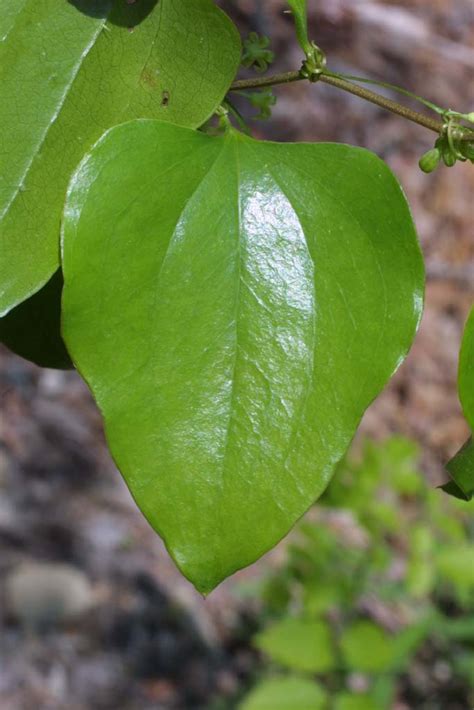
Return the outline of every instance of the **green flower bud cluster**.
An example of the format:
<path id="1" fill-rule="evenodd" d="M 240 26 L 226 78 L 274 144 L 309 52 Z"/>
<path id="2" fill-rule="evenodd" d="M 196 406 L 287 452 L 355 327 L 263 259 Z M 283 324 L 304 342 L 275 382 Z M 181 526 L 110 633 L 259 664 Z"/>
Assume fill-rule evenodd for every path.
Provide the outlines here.
<path id="1" fill-rule="evenodd" d="M 246 97 L 254 107 L 259 109 L 259 113 L 254 118 L 254 120 L 266 120 L 271 117 L 272 107 L 276 104 L 277 100 L 271 89 L 264 89 L 262 90 L 244 94 Z"/>
<path id="2" fill-rule="evenodd" d="M 303 63 L 301 70 L 301 75 L 313 82 L 317 82 L 326 66 L 326 57 L 324 52 L 313 42 L 311 44 L 311 51 L 307 52 L 305 61 Z"/>
<path id="3" fill-rule="evenodd" d="M 451 136 L 447 133 L 439 137 L 436 142 L 434 147 L 424 154 L 419 161 L 419 166 L 422 171 L 426 173 L 430 173 L 434 171 L 442 161 L 448 167 L 454 166 L 457 161 L 464 162 L 468 160 L 474 164 L 474 141 L 461 140 L 463 134 L 459 132 L 456 134 L 451 134 Z"/>
<path id="4" fill-rule="evenodd" d="M 274 60 L 274 53 L 269 49 L 270 43 L 269 37 L 259 35 L 255 32 L 251 32 L 246 40 L 244 40 L 243 46 L 242 65 L 247 68 L 253 67 L 258 73 L 262 73 L 266 71 L 268 67 Z"/>

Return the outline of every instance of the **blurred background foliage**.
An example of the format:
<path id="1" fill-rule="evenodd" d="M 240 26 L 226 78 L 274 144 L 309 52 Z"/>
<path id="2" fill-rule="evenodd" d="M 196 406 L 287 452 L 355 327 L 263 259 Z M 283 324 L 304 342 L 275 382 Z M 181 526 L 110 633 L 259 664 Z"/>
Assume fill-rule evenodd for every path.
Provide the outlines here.
<path id="1" fill-rule="evenodd" d="M 243 710 L 323 708 L 365 710 L 391 708 L 399 695 L 410 708 L 454 708 L 456 692 L 465 693 L 466 704 L 474 702 L 474 502 L 467 504 L 445 498 L 439 490 L 428 489 L 418 468 L 419 454 L 417 446 L 405 438 L 391 438 L 380 445 L 365 440 L 358 455 L 353 454 L 342 464 L 321 502 L 306 516 L 292 536 L 287 558 L 280 569 L 241 591 L 263 599 L 263 630 L 254 637 L 254 643 L 267 661 L 265 676 L 239 707 Z"/>
<path id="2" fill-rule="evenodd" d="M 105 447 L 101 420 L 85 386 L 75 373 L 41 370 L 0 348 L 0 710 L 256 710 L 467 710 L 474 706 L 474 550 L 473 505 L 450 500 L 435 487 L 445 480 L 443 465 L 467 438 L 467 428 L 456 394 L 457 357 L 462 328 L 474 298 L 474 248 L 472 224 L 473 168 L 469 164 L 423 176 L 417 158 L 433 144 L 425 130 L 327 86 L 299 84 L 276 88 L 274 93 L 235 100 L 256 137 L 283 140 L 335 140 L 369 147 L 386 160 L 401 180 L 413 211 L 427 263 L 427 311 L 410 357 L 365 416 L 353 449 L 327 492 L 284 542 L 257 564 L 225 582 L 205 602 L 176 571 L 163 546 L 137 510 Z M 474 92 L 474 5 L 466 0 L 309 0 L 311 34 L 327 52 L 332 69 L 394 82 L 443 105 L 471 111 Z M 271 37 L 269 44 L 251 38 L 248 56 L 259 55 L 261 69 L 273 58 L 272 72 L 298 68 L 302 58 L 284 0 L 221 0 L 246 39 L 253 32 Z M 270 113 L 270 121 L 249 120 Z M 243 76 L 255 75 L 251 67 L 243 70 Z"/>

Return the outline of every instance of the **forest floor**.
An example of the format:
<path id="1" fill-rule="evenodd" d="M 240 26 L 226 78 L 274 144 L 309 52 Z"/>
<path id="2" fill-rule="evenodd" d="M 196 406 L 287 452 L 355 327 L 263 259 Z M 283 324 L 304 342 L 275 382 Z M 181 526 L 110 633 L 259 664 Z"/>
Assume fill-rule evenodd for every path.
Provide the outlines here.
<path id="1" fill-rule="evenodd" d="M 106 450 L 100 418 L 85 385 L 74 372 L 42 371 L 2 349 L 0 353 L 0 705 L 2 710 L 45 709 L 184 710 L 206 708 L 215 696 L 231 698 L 245 681 L 256 658 L 247 643 L 257 611 L 238 594 L 238 581 L 254 575 L 284 552 L 284 545 L 257 565 L 226 582 L 205 602 L 176 571 L 161 543 L 137 510 Z M 271 121 L 251 124 L 255 136 L 281 140 L 339 141 L 357 144 L 374 150 L 390 164 L 404 187 L 413 211 L 427 263 L 426 311 L 413 351 L 384 393 L 365 414 L 361 433 L 380 439 L 396 432 L 417 440 L 423 449 L 423 471 L 431 486 L 443 480 L 443 464 L 466 439 L 467 430 L 456 395 L 457 356 L 463 325 L 474 298 L 473 165 L 465 164 L 424 176 L 417 167 L 418 157 L 432 145 L 432 136 L 426 130 L 327 86 L 300 84 L 277 88 L 278 101 Z M 447 107 L 470 111 L 474 94 L 474 8 L 471 0 L 401 0 L 390 2 L 355 0 L 309 0 L 319 10 L 310 17 L 319 44 L 326 49 L 331 68 L 399 84 Z M 284 2 L 241 0 L 222 3 L 246 33 L 252 29 L 271 35 L 278 60 L 274 70 L 299 68 L 301 59 Z M 52 563 L 64 565 L 54 616 L 49 618 L 48 580 Z M 27 587 L 8 600 L 8 589 L 20 569 Z"/>

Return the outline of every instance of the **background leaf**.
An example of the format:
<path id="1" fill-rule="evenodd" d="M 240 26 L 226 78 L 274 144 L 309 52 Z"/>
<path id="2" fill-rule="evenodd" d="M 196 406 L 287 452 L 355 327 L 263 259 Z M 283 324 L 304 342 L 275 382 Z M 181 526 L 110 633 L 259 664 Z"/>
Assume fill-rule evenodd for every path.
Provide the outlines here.
<path id="1" fill-rule="evenodd" d="M 2 8 L 0 26 L 0 107 L 2 168 L 0 182 L 0 316 L 38 290 L 58 268 L 60 218 L 70 175 L 84 154 L 107 128 L 135 117 L 154 117 L 188 126 L 199 126 L 210 116 L 221 101 L 237 70 L 240 58 L 240 40 L 232 23 L 211 0 L 145 0 L 132 4 L 102 0 L 74 3 L 63 0 L 23 0 Z"/>
<path id="2" fill-rule="evenodd" d="M 370 152 L 336 144 L 297 145 L 257 142 L 231 130 L 225 137 L 212 137 L 159 122 L 137 121 L 111 130 L 93 150 L 73 178 L 65 212 L 63 254 L 65 279 L 63 333 L 70 352 L 104 412 L 110 448 L 144 514 L 163 538 L 181 570 L 204 593 L 232 572 L 253 562 L 279 540 L 326 487 L 366 408 L 400 364 L 411 343 L 419 321 L 423 297 L 423 266 L 412 220 L 400 187 L 386 166 Z"/>
<path id="3" fill-rule="evenodd" d="M 307 0 L 287 0 L 288 5 L 289 5 L 294 16 L 296 30 L 298 42 L 305 53 L 311 53 L 312 47 L 308 34 L 307 9 Z"/>
<path id="4" fill-rule="evenodd" d="M 341 693 L 336 696 L 333 710 L 381 710 L 380 707 L 370 695 L 362 694 Z"/>
<path id="5" fill-rule="evenodd" d="M 436 560 L 437 567 L 440 575 L 460 589 L 474 590 L 474 544 L 465 544 L 453 549 L 452 547 L 440 551 Z"/>
<path id="6" fill-rule="evenodd" d="M 472 430 L 474 431 L 474 310 L 473 308 L 466 325 L 460 357 L 459 372 L 459 394 L 465 415 Z M 452 480 L 442 487 L 446 492 L 454 496 L 469 501 L 474 497 L 474 442 L 471 437 L 454 458 L 446 466 Z"/>
<path id="7" fill-rule="evenodd" d="M 61 295 L 63 282 L 62 273 L 59 269 L 48 283 L 35 295 L 14 309 L 4 317 L 0 319 L 0 341 L 17 354 L 43 367 L 62 369 L 69 369 L 74 367 L 70 359 L 60 334 L 61 306 Z"/>
<path id="8" fill-rule="evenodd" d="M 255 645 L 267 654 L 276 662 L 288 668 L 305 672 L 324 673 L 332 669 L 335 664 L 335 659 L 330 627 L 323 621 L 313 621 L 306 619 L 288 618 L 271 626 L 261 633 L 255 639 Z"/>
<path id="9" fill-rule="evenodd" d="M 467 321 L 464 336 L 460 357 L 459 374 L 459 386 L 460 398 L 465 415 L 474 431 L 474 308 Z"/>
<path id="10" fill-rule="evenodd" d="M 283 678 L 277 678 L 263 681 L 254 689 L 240 706 L 238 710 L 325 710 L 327 697 L 323 688 L 313 681 L 290 676 Z"/>
<path id="11" fill-rule="evenodd" d="M 392 642 L 390 638 L 382 629 L 372 622 L 368 621 L 358 621 L 346 630 L 340 640 L 341 648 L 347 666 L 354 670 L 371 673 L 385 671 L 391 667 L 394 656 Z"/>

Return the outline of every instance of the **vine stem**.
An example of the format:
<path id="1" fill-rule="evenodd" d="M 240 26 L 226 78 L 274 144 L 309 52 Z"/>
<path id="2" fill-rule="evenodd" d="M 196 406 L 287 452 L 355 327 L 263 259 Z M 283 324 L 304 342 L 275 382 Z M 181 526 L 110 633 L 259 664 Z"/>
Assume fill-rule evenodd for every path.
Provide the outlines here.
<path id="1" fill-rule="evenodd" d="M 443 122 L 425 115 L 373 91 L 338 76 L 331 72 L 323 72 L 319 76 L 316 82 L 320 81 L 354 95 L 426 128 L 438 134 L 442 133 L 444 126 Z M 308 80 L 300 71 L 291 71 L 275 75 L 235 81 L 230 87 L 230 91 L 238 91 L 257 88 L 262 88 Z M 461 138 L 465 140 L 474 140 L 474 132 L 470 131 Z"/>

